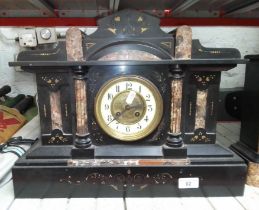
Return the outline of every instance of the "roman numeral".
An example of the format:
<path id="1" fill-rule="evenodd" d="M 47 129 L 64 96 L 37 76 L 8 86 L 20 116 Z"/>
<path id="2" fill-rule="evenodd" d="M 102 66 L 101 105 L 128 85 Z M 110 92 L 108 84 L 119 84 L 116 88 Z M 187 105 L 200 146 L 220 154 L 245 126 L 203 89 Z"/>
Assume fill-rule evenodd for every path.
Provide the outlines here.
<path id="1" fill-rule="evenodd" d="M 108 100 L 112 100 L 113 98 L 113 94 L 109 93 L 108 94 Z"/>
<path id="2" fill-rule="evenodd" d="M 118 85 L 116 85 L 116 92 L 120 92 L 120 86 Z"/>

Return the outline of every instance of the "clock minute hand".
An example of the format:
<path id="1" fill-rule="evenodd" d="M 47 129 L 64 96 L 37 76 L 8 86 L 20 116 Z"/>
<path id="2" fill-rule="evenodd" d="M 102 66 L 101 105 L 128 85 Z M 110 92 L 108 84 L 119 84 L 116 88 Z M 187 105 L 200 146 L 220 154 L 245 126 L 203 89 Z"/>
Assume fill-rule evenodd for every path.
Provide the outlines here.
<path id="1" fill-rule="evenodd" d="M 131 105 L 136 95 L 136 92 L 134 91 L 130 91 L 126 99 L 126 103 L 129 105 Z"/>

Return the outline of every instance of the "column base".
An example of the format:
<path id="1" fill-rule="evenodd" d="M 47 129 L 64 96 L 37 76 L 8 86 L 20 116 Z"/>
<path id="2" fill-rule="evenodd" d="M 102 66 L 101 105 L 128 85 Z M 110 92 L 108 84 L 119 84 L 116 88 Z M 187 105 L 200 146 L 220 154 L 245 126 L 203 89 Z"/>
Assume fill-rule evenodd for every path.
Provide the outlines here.
<path id="1" fill-rule="evenodd" d="M 163 145 L 163 155 L 166 157 L 182 158 L 186 158 L 187 156 L 187 149 L 185 145 L 183 143 L 183 139 L 181 138 L 181 134 L 173 134 L 169 132 L 168 135 L 167 140 L 165 145 Z"/>
<path id="2" fill-rule="evenodd" d="M 81 135 L 83 136 L 77 135 L 76 134 L 76 138 L 74 144 L 76 148 L 87 148 L 91 146 L 92 144 L 92 142 L 89 136 L 91 134 L 87 133 L 89 134 Z"/>
<path id="3" fill-rule="evenodd" d="M 84 158 L 90 159 L 94 158 L 95 154 L 95 147 L 93 146 L 89 146 L 91 147 L 83 148 L 72 148 L 71 151 L 71 158 L 86 159 Z"/>
<path id="4" fill-rule="evenodd" d="M 183 145 L 182 147 L 175 148 L 167 146 L 168 145 L 163 145 L 163 154 L 165 158 L 186 158 L 187 156 L 187 147 Z"/>
<path id="5" fill-rule="evenodd" d="M 181 134 L 175 134 L 168 132 L 168 136 L 167 139 L 166 144 L 168 147 L 177 148 L 182 147 L 183 145 L 183 140 L 181 136 Z"/>

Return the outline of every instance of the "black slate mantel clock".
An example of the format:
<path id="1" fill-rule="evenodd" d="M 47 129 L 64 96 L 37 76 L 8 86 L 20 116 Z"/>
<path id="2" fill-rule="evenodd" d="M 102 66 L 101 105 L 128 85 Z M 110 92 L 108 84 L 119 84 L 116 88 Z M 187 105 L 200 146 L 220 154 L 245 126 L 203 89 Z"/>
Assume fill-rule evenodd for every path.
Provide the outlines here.
<path id="1" fill-rule="evenodd" d="M 148 196 L 151 190 L 154 196 L 173 196 L 175 191 L 189 191 L 194 197 L 202 190 L 208 195 L 224 196 L 224 191 L 214 190 L 220 187 L 228 188 L 235 196 L 243 193 L 246 171 L 246 166 L 242 159 L 229 150 L 216 144 L 216 115 L 221 71 L 232 69 L 241 61 L 239 51 L 235 49 L 202 47 L 198 40 L 192 40 L 191 27 L 183 26 L 168 34 L 162 31 L 159 26 L 159 19 L 137 11 L 125 10 L 99 20 L 97 31 L 90 35 L 86 35 L 76 28 L 71 28 L 67 31 L 66 40 L 44 50 L 38 49 L 19 53 L 18 61 L 9 64 L 22 66 L 23 70 L 36 73 L 41 124 L 41 140 L 16 163 L 13 169 L 14 187 L 16 197 L 53 197 L 85 197 Z"/>

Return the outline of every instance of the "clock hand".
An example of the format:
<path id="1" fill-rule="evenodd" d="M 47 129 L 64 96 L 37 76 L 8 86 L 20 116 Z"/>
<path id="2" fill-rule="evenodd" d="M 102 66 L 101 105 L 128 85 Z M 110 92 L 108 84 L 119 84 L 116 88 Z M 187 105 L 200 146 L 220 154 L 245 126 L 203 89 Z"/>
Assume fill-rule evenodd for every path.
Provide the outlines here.
<path id="1" fill-rule="evenodd" d="M 125 108 L 120 114 L 113 118 L 114 119 L 107 124 L 108 125 L 112 123 L 112 122 L 116 120 L 120 117 L 126 112 L 134 108 L 136 109 L 137 108 L 144 108 L 143 104 L 138 104 L 134 106 L 132 106 L 126 105 Z"/>
<path id="2" fill-rule="evenodd" d="M 131 105 L 136 95 L 136 92 L 134 91 L 130 91 L 126 99 L 126 103 L 129 105 Z"/>

